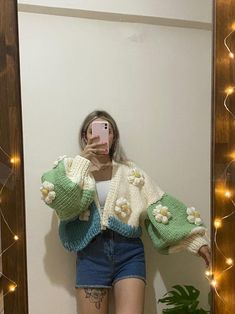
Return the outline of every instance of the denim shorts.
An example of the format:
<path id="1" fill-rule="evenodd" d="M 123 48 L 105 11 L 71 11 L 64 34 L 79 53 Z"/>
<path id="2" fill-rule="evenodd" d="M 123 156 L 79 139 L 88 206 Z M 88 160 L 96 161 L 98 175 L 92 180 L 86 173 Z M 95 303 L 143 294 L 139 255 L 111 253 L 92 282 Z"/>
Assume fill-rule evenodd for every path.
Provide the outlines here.
<path id="1" fill-rule="evenodd" d="M 140 238 L 127 238 L 109 229 L 98 235 L 81 251 L 77 252 L 76 271 L 76 288 L 89 287 L 111 288 L 115 283 L 121 279 L 128 278 L 138 278 L 142 280 L 146 283 L 145 257 L 143 244 Z"/>

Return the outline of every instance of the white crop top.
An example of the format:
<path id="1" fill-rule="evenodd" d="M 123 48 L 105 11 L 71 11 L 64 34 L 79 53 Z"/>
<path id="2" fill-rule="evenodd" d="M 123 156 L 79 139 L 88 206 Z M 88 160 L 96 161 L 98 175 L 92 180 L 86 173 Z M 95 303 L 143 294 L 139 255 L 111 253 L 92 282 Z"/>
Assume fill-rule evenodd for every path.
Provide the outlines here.
<path id="1" fill-rule="evenodd" d="M 96 187 L 98 195 L 99 201 L 101 208 L 104 208 L 105 203 L 109 189 L 110 183 L 111 180 L 107 180 L 105 181 L 96 181 Z"/>

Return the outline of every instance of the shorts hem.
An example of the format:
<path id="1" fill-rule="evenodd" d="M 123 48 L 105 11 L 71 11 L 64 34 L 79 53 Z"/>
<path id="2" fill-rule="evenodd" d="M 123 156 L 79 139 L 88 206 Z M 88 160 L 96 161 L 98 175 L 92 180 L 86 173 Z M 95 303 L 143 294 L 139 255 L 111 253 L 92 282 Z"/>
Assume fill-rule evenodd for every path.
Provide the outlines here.
<path id="1" fill-rule="evenodd" d="M 113 281 L 112 285 L 113 287 L 115 283 L 123 279 L 133 278 L 137 278 L 143 280 L 146 286 L 147 284 L 146 279 L 144 277 L 136 275 L 129 275 L 125 276 L 118 278 L 114 281 Z"/>
<path id="2" fill-rule="evenodd" d="M 102 285 L 77 285 L 75 286 L 76 290 L 78 288 L 112 288 L 112 286 Z"/>

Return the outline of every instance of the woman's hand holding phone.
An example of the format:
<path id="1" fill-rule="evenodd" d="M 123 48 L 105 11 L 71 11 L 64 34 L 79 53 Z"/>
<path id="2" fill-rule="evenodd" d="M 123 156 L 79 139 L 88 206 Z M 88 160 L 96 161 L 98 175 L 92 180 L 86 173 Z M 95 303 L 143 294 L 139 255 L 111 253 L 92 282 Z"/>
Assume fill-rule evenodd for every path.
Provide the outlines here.
<path id="1" fill-rule="evenodd" d="M 94 136 L 89 139 L 88 140 L 87 144 L 84 149 L 80 154 L 80 156 L 90 160 L 90 161 L 99 155 L 103 155 L 107 150 L 107 143 L 99 143 L 99 136 Z"/>

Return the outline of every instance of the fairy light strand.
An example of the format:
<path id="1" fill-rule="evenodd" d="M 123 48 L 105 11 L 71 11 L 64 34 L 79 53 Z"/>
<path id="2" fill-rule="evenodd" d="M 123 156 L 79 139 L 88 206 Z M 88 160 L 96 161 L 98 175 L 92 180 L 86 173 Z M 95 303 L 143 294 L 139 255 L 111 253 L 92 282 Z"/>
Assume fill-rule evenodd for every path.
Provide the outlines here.
<path id="1" fill-rule="evenodd" d="M 218 298 L 225 304 L 225 300 L 222 298 L 217 289 L 218 283 L 219 278 L 226 272 L 230 270 L 230 269 L 234 267 L 234 263 L 232 258 L 226 256 L 220 248 L 217 241 L 218 229 L 223 228 L 223 222 L 235 214 L 235 203 L 229 190 L 230 189 L 225 189 L 226 193 L 223 193 L 223 196 L 229 199 L 233 206 L 233 210 L 228 214 L 224 216 L 215 218 L 214 223 L 215 232 L 213 241 L 218 252 L 222 255 L 225 260 L 226 267 L 219 273 L 214 274 L 213 271 L 206 271 L 205 275 L 214 289 L 215 292 Z M 225 108 L 229 113 L 234 120 L 235 118 L 235 114 L 228 108 L 227 102 L 230 96 L 234 93 L 235 87 L 233 85 L 228 87 L 225 91 L 226 95 L 223 103 Z M 233 157 L 231 161 L 227 164 L 221 176 L 216 181 L 221 183 L 221 178 L 223 181 L 223 186 L 227 187 L 227 181 L 229 168 L 235 160 L 235 155 L 233 152 Z M 235 32 L 235 22 L 232 26 L 232 31 L 226 36 L 224 40 L 224 44 L 228 52 L 228 56 L 234 61 L 234 54 L 229 47 L 228 42 L 229 37 Z"/>
<path id="2" fill-rule="evenodd" d="M 234 93 L 234 90 L 235 86 L 233 86 L 229 87 L 228 89 L 226 89 L 225 93 L 226 91 L 226 96 L 224 100 L 224 106 L 229 113 L 231 114 L 234 119 L 235 119 L 235 116 L 232 111 L 228 108 L 227 103 L 227 99 L 228 99 L 230 95 Z"/>
<path id="3" fill-rule="evenodd" d="M 235 24 L 233 24 L 232 27 L 232 31 L 226 36 L 224 40 L 224 44 L 229 53 L 229 57 L 232 59 L 234 58 L 234 54 L 230 49 L 227 43 L 228 38 L 235 32 Z"/>
<path id="4" fill-rule="evenodd" d="M 8 157 L 11 164 L 13 165 L 10 172 L 7 177 L 3 183 L 1 188 L 0 191 L 0 215 L 8 229 L 13 236 L 14 242 L 12 243 L 6 248 L 2 251 L 0 253 L 0 257 L 8 251 L 19 239 L 18 235 L 15 234 L 6 219 L 3 213 L 2 206 L 1 207 L 2 201 L 2 195 L 3 191 L 14 172 L 13 168 L 14 164 L 16 164 L 18 160 L 19 159 L 15 157 L 11 157 L 0 145 L 0 149 L 4 154 L 4 155 Z M 10 285 L 9 284 L 8 291 L 4 294 L 3 295 L 3 299 L 8 293 L 12 293 L 16 290 L 17 286 L 16 282 L 11 279 L 3 273 L 1 271 L 0 274 L 2 276 L 9 281 Z M 2 314 L 2 309 L 1 312 Z"/>
<path id="5" fill-rule="evenodd" d="M 11 158 L 7 152 L 0 146 L 0 150 L 9 158 Z"/>

